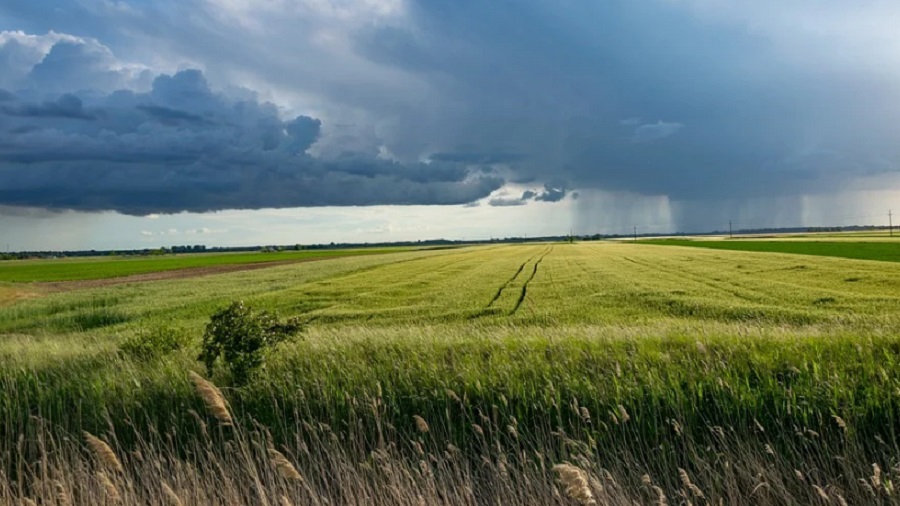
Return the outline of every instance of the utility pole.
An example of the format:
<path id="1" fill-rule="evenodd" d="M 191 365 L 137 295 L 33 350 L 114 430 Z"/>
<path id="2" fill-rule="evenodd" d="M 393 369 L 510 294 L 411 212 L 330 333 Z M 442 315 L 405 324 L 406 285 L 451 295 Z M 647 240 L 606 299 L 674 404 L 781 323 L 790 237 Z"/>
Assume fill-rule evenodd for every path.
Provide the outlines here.
<path id="1" fill-rule="evenodd" d="M 889 234 L 891 238 L 893 236 L 892 229 L 892 210 L 889 210 L 888 217 L 889 215 Z"/>
<path id="2" fill-rule="evenodd" d="M 637 242 L 637 238 L 636 225 L 634 228 L 634 242 Z"/>
<path id="3" fill-rule="evenodd" d="M 729 237 L 732 238 L 733 238 L 732 223 L 731 219 L 730 221 L 729 219 Z"/>

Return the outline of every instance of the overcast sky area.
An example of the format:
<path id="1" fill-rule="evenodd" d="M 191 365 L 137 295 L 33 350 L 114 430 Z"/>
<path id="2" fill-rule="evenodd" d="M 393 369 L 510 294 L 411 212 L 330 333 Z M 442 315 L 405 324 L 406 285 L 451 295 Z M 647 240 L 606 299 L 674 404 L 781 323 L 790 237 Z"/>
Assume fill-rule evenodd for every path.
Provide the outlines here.
<path id="1" fill-rule="evenodd" d="M 886 225 L 888 208 L 900 211 L 900 3 L 893 0 L 746 0 L 4 0 L 0 5 L 0 247 L 14 250 L 140 248 L 188 244 L 231 245 L 357 242 L 606 233 L 704 231 L 779 226 Z"/>

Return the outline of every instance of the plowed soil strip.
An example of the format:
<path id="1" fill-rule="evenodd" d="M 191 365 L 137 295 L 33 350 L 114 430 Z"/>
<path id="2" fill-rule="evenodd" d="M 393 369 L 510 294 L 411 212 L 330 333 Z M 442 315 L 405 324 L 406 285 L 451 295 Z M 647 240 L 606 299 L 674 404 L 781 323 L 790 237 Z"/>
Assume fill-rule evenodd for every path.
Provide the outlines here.
<path id="1" fill-rule="evenodd" d="M 242 264 L 228 264 L 171 270 L 109 278 L 88 280 L 32 283 L 33 287 L 48 291 L 69 291 L 125 284 L 192 278 L 226 273 L 261 269 L 293 264 L 344 258 L 336 256 L 334 257 L 324 257 Z"/>

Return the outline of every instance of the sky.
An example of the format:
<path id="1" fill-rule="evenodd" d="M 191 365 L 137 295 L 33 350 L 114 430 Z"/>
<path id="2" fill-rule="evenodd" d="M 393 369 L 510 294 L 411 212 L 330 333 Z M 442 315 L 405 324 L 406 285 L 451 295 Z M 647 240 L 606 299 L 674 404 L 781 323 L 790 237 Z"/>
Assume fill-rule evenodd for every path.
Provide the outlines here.
<path id="1" fill-rule="evenodd" d="M 516 0 L 4 0 L 0 5 L 0 247 L 13 250 L 150 248 L 187 244 L 208 246 L 452 239 L 606 233 L 672 233 L 779 226 L 887 225 L 889 209 L 900 209 L 900 6 L 894 0 Z"/>

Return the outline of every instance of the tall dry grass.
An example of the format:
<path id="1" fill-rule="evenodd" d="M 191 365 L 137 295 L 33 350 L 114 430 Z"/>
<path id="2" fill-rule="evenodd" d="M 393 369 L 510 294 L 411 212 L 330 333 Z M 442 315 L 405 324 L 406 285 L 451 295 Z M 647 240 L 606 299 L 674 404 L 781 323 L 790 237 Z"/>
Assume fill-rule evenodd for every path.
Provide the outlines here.
<path id="1" fill-rule="evenodd" d="M 20 436 L 15 449 L 3 449 L 5 468 L 0 471 L 0 504 L 83 505 L 145 504 L 162 505 L 258 504 L 263 505 L 467 505 L 508 504 L 531 505 L 736 504 L 900 504 L 900 494 L 893 488 L 900 476 L 897 460 L 872 462 L 864 444 L 846 438 L 853 430 L 842 420 L 828 436 L 803 428 L 786 437 L 771 437 L 764 428 L 686 427 L 675 421 L 659 430 L 669 431 L 671 444 L 655 446 L 628 437 L 632 415 L 622 406 L 602 417 L 572 403 L 577 416 L 565 426 L 525 426 L 496 408 L 474 418 L 470 439 L 463 448 L 450 442 L 452 432 L 462 430 L 451 417 L 434 421 L 415 414 L 406 428 L 396 428 L 379 414 L 385 407 L 381 398 L 366 399 L 373 417 L 347 420 L 337 428 L 313 419 L 295 421 L 291 440 L 276 441 L 267 427 L 231 411 L 223 393 L 209 381 L 193 375 L 196 394 L 208 407 L 207 413 L 183 413 L 199 430 L 187 437 L 174 428 L 151 427 L 120 438 L 113 427 L 101 434 L 73 434 L 57 430 L 50 421 L 33 417 L 28 437 Z M 618 443 L 600 445 L 590 437 L 590 426 L 602 425 L 619 434 Z M 886 448 L 882 456 L 898 455 L 895 444 L 884 440 L 868 442 Z"/>

